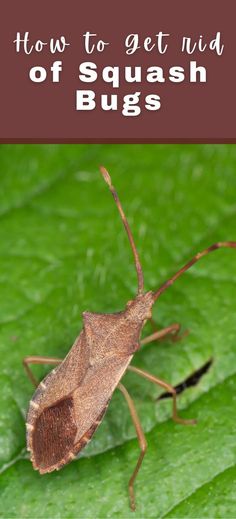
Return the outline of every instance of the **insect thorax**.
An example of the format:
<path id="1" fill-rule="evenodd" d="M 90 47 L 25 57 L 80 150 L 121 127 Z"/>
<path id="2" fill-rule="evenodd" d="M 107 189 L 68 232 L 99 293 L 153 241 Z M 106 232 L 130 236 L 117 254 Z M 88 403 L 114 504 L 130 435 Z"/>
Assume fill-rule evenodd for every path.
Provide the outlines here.
<path id="1" fill-rule="evenodd" d="M 121 312 L 110 314 L 104 314 L 85 312 L 83 314 L 84 327 L 88 343 L 94 351 L 96 358 L 103 358 L 114 354 L 115 356 L 125 354 L 130 355 L 138 348 L 141 331 L 147 319 L 151 318 L 151 310 L 153 303 L 153 295 L 151 291 L 145 294 L 137 296 L 134 300 L 128 302 L 126 309 Z"/>

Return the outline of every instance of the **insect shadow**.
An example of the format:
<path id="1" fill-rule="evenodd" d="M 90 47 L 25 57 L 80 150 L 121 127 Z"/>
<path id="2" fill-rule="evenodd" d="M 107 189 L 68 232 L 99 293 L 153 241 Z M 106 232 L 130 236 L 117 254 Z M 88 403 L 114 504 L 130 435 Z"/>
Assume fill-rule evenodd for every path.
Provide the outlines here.
<path id="1" fill-rule="evenodd" d="M 184 391 L 190 387 L 196 386 L 204 375 L 208 372 L 213 363 L 213 359 L 211 358 L 203 365 L 198 369 L 192 373 L 183 381 L 174 387 L 175 390 L 177 395 L 181 394 Z M 160 400 L 170 398 L 171 394 L 167 392 L 163 392 L 156 400 Z"/>
<path id="2" fill-rule="evenodd" d="M 116 313 L 108 314 L 83 312 L 83 328 L 64 360 L 52 357 L 34 356 L 27 356 L 23 362 L 27 374 L 32 382 L 37 388 L 30 402 L 27 418 L 27 445 L 34 468 L 42 474 L 58 470 L 73 459 L 90 440 L 103 419 L 113 393 L 116 388 L 120 390 L 126 400 L 136 431 L 140 448 L 140 454 L 128 484 L 131 510 L 135 510 L 134 483 L 147 448 L 145 436 L 132 399 L 124 385 L 120 381 L 127 370 L 131 371 L 153 383 L 159 385 L 173 397 L 173 420 L 184 425 L 194 425 L 196 420 L 185 420 L 179 417 L 177 410 L 176 399 L 177 390 L 168 383 L 141 369 L 130 365 L 136 351 L 143 345 L 170 335 L 178 340 L 180 327 L 179 323 L 174 323 L 163 329 L 156 331 L 142 341 L 140 338 L 142 329 L 147 321 L 152 319 L 152 307 L 162 293 L 176 281 L 183 273 L 204 256 L 213 251 L 223 247 L 236 248 L 236 242 L 231 241 L 215 243 L 196 255 L 186 264 L 156 290 L 145 292 L 143 273 L 139 257 L 129 225 L 117 194 L 106 169 L 101 167 L 101 173 L 113 196 L 126 231 L 133 254 L 138 283 L 137 296 L 128 302 L 124 310 Z M 38 385 L 29 364 L 53 364 L 57 366 Z"/>

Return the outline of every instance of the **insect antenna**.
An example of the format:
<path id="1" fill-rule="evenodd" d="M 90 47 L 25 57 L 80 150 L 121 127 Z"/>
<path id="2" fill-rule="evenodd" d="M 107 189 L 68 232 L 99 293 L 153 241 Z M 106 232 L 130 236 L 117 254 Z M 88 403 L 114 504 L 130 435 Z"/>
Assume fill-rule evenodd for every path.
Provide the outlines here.
<path id="1" fill-rule="evenodd" d="M 114 188 L 112 184 L 110 175 L 105 168 L 101 165 L 100 170 L 102 175 L 105 181 L 108 185 L 118 209 L 128 237 L 132 250 L 134 258 L 137 275 L 138 281 L 138 294 L 143 294 L 144 290 L 144 281 L 142 268 L 138 253 L 136 248 L 132 234 L 126 217 L 117 193 Z"/>
<path id="2" fill-rule="evenodd" d="M 154 291 L 154 300 L 156 301 L 163 292 L 170 286 L 186 271 L 193 265 L 203 257 L 215 250 L 221 248 L 236 248 L 236 242 L 232 241 L 227 241 L 225 242 L 218 242 L 205 249 L 197 254 L 185 265 L 175 274 L 168 280 L 163 284 L 160 287 L 155 293 Z"/>

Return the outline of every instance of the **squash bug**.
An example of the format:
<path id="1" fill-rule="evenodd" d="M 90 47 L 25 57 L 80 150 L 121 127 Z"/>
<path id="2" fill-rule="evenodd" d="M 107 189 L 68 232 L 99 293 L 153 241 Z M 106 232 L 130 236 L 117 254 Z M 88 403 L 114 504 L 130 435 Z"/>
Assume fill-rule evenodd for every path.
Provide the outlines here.
<path id="1" fill-rule="evenodd" d="M 129 225 L 117 194 L 106 169 L 101 166 L 100 171 L 112 194 L 122 220 L 133 253 L 138 282 L 137 296 L 128 302 L 124 311 L 108 314 L 83 312 L 83 328 L 64 360 L 58 358 L 29 356 L 24 359 L 23 364 L 30 379 L 37 388 L 30 402 L 27 418 L 27 445 L 34 468 L 43 474 L 59 469 L 75 458 L 91 439 L 103 418 L 115 388 L 120 390 L 126 400 L 136 431 L 140 448 L 140 452 L 136 465 L 129 481 L 130 508 L 135 511 L 134 483 L 146 451 L 147 445 L 144 433 L 136 411 L 134 403 L 124 385 L 120 382 L 125 372 L 129 370 L 162 387 L 173 396 L 173 411 L 172 416 L 175 421 L 182 424 L 195 424 L 196 420 L 184 420 L 178 416 L 176 402 L 176 388 L 141 369 L 129 365 L 134 355 L 141 345 L 160 339 L 170 334 L 175 339 L 179 338 L 180 325 L 176 323 L 154 333 L 143 340 L 139 338 L 146 321 L 152 319 L 152 307 L 162 293 L 178 279 L 183 273 L 204 256 L 213 251 L 223 247 L 236 248 L 236 242 L 230 241 L 216 243 L 197 254 L 174 275 L 160 286 L 158 290 L 145 292 L 143 273 L 139 257 Z M 56 364 L 55 368 L 38 384 L 29 366 L 29 364 Z"/>

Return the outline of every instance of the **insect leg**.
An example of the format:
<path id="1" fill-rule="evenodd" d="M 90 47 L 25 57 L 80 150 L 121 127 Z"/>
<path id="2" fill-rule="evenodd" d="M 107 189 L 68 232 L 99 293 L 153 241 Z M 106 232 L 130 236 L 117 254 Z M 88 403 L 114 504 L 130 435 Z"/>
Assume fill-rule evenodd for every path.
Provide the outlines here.
<path id="1" fill-rule="evenodd" d="M 147 344 L 153 341 L 160 340 L 168 335 L 170 335 L 172 340 L 175 342 L 179 340 L 183 337 L 188 334 L 188 333 L 187 329 L 183 334 L 179 335 L 179 332 L 181 325 L 177 323 L 173 323 L 173 324 L 167 327 L 157 331 L 150 335 L 146 337 L 140 341 L 141 345 Z"/>
<path id="2" fill-rule="evenodd" d="M 124 396 L 128 405 L 130 412 L 136 431 L 139 444 L 141 451 L 135 468 L 131 477 L 129 481 L 129 487 L 130 505 L 132 510 L 134 511 L 136 507 L 135 505 L 134 486 L 134 482 L 136 478 L 140 468 L 147 448 L 147 444 L 145 436 L 135 408 L 134 403 L 127 390 L 123 384 L 119 383 L 117 387 L 118 387 Z"/>
<path id="3" fill-rule="evenodd" d="M 23 365 L 25 369 L 27 375 L 33 385 L 38 386 L 38 383 L 32 371 L 29 366 L 29 364 L 60 364 L 62 361 L 62 359 L 52 357 L 38 356 L 28 356 L 23 359 Z"/>
<path id="4" fill-rule="evenodd" d="M 196 420 L 186 420 L 179 417 L 177 410 L 177 396 L 175 388 L 166 382 L 160 379 L 145 371 L 140 369 L 133 366 L 128 366 L 128 370 L 135 372 L 137 374 L 158 385 L 165 389 L 168 392 L 172 394 L 173 398 L 173 410 L 172 417 L 175 422 L 185 425 L 194 425 L 197 423 Z"/>

